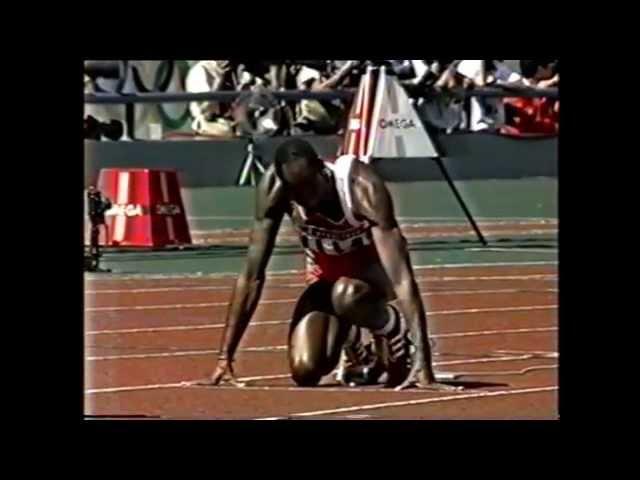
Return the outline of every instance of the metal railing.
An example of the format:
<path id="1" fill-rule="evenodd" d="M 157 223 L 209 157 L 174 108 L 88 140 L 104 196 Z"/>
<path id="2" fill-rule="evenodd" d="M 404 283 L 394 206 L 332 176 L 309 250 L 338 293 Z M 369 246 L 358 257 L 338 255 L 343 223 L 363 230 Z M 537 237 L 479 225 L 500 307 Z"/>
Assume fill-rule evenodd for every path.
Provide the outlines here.
<path id="1" fill-rule="evenodd" d="M 88 104 L 126 104 L 161 103 L 180 103 L 196 101 L 208 101 L 231 102 L 241 95 L 246 94 L 248 91 L 218 91 L 216 92 L 192 93 L 165 93 L 156 92 L 129 94 L 119 94 L 105 93 L 85 94 L 84 102 Z M 550 88 L 540 89 L 527 87 L 505 86 L 498 87 L 486 87 L 471 89 L 454 89 L 449 92 L 461 97 L 474 97 L 495 98 L 506 97 L 539 98 L 545 97 L 555 99 L 559 98 L 558 88 Z M 341 99 L 350 100 L 355 94 L 357 89 L 345 89 L 320 92 L 303 90 L 273 91 L 268 92 L 277 100 L 294 101 L 306 99 L 325 100 Z M 414 98 L 427 97 L 437 92 L 433 91 L 425 91 L 418 93 L 414 92 L 408 94 Z"/>

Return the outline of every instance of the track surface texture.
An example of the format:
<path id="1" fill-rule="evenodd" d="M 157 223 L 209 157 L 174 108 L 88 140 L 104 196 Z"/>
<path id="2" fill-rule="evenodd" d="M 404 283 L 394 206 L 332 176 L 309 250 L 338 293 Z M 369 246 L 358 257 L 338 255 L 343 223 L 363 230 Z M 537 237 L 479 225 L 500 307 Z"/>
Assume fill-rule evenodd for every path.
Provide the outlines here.
<path id="1" fill-rule="evenodd" d="M 288 322 L 295 303 L 304 288 L 302 271 L 270 275 L 260 304 L 237 354 L 236 373 L 248 383 L 246 388 L 180 386 L 182 382 L 204 377 L 214 369 L 225 314 L 234 280 L 233 276 L 103 277 L 87 277 L 85 284 L 85 410 L 86 416 L 141 416 L 176 419 L 340 419 L 362 420 L 381 419 L 557 419 L 558 372 L 557 319 L 558 268 L 555 262 L 533 264 L 434 267 L 415 270 L 428 313 L 429 333 L 435 339 L 434 359 L 437 375 L 466 387 L 462 392 L 438 393 L 414 389 L 398 392 L 377 386 L 362 388 L 342 387 L 330 375 L 316 388 L 298 388 L 289 378 L 285 345 Z"/>

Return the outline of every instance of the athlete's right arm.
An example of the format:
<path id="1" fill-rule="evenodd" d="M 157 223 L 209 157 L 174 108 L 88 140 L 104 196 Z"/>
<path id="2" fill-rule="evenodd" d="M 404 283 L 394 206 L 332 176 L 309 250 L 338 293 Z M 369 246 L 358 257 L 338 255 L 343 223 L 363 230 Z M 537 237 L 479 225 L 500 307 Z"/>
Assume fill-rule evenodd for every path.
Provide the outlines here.
<path id="1" fill-rule="evenodd" d="M 272 164 L 266 171 L 256 189 L 256 199 L 255 216 L 250 237 L 248 252 L 244 266 L 237 279 L 227 314 L 226 323 L 221 342 L 219 360 L 232 362 L 238 345 L 257 306 L 264 285 L 266 268 L 271 255 L 282 219 L 286 211 L 286 205 L 282 185 L 276 175 Z"/>

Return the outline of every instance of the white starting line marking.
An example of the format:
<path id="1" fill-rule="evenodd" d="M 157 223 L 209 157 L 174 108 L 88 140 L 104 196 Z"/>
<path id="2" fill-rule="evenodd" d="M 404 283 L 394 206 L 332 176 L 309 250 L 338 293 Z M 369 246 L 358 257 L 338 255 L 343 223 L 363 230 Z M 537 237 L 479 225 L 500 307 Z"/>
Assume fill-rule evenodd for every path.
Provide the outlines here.
<path id="1" fill-rule="evenodd" d="M 207 324 L 188 326 L 176 326 L 154 327 L 123 329 L 101 330 L 97 330 L 85 332 L 85 335 L 129 334 L 134 333 L 146 333 L 166 331 L 183 331 L 209 329 L 222 329 L 226 325 L 223 323 Z M 500 307 L 480 309 L 449 310 L 435 311 L 427 312 L 427 316 L 435 316 L 452 315 L 472 313 L 488 313 L 499 312 L 522 311 L 543 310 L 558 309 L 557 305 L 541 305 L 539 306 L 509 307 Z M 279 325 L 291 323 L 289 319 L 254 322 L 249 323 L 249 327 L 263 326 L 268 325 Z"/>
<path id="2" fill-rule="evenodd" d="M 440 403 L 468 399 L 506 396 L 555 391 L 559 389 L 557 386 L 548 386 L 531 388 L 472 393 L 467 394 L 463 393 L 455 395 L 439 397 L 435 397 L 421 399 L 373 404 L 314 411 L 295 413 L 285 416 L 257 418 L 256 420 L 282 420 L 293 417 L 306 417 L 327 415 L 339 413 L 356 412 L 360 411 L 396 407 L 401 407 L 434 403 Z"/>
<path id="3" fill-rule="evenodd" d="M 89 312 L 106 311 L 124 311 L 174 309 L 191 308 L 228 307 L 229 301 L 224 301 L 220 302 L 197 303 L 189 304 L 171 304 L 149 305 L 127 306 L 91 307 L 86 307 L 85 311 Z M 422 297 L 428 297 L 444 295 L 450 296 L 457 295 L 504 294 L 505 293 L 523 293 L 525 290 L 532 293 L 557 293 L 559 289 L 550 288 L 545 289 L 504 289 L 482 290 L 459 290 L 435 291 L 421 294 Z M 259 304 L 290 304 L 298 302 L 299 298 L 288 298 L 286 299 L 275 299 L 261 300 Z"/>
<path id="4" fill-rule="evenodd" d="M 267 386 L 247 385 L 243 387 L 237 387 L 225 385 L 215 387 L 220 389 L 263 390 L 298 391 L 333 392 L 383 392 L 388 393 L 394 390 L 387 388 L 363 387 L 350 387 L 342 386 L 330 387 L 322 386 L 318 387 L 276 386 Z M 546 369 L 555 369 L 558 365 L 540 365 L 525 368 L 521 370 L 512 371 L 466 372 L 435 372 L 437 381 L 452 381 L 462 376 L 493 376 L 522 375 L 532 371 Z M 177 388 L 209 388 L 211 387 L 194 385 L 189 382 L 174 382 L 176 383 L 155 384 L 132 386 L 100 388 L 84 390 L 86 395 L 109 393 Z M 238 381 L 243 382 L 259 381 L 281 379 L 289 379 L 291 374 L 274 374 L 272 375 L 255 376 L 238 378 Z M 425 393 L 419 389 L 406 390 L 406 393 Z M 505 357 L 504 361 L 509 361 L 510 358 Z M 336 372 L 332 372 L 329 376 Z"/>
<path id="5" fill-rule="evenodd" d="M 103 274 L 94 275 L 90 274 L 85 274 L 85 281 L 120 281 L 129 279 L 133 280 L 137 279 L 148 280 L 161 279 L 159 280 L 193 278 L 197 279 L 206 278 L 214 278 L 237 277 L 239 272 L 225 272 L 210 274 L 206 274 L 198 273 L 176 274 L 113 274 L 106 276 Z M 431 265 L 417 265 L 413 266 L 414 270 L 424 269 L 428 270 L 435 269 L 444 269 L 488 267 L 555 266 L 559 265 L 557 260 L 546 260 L 544 261 L 503 262 L 467 263 Z M 292 270 L 271 271 L 267 273 L 267 278 L 282 278 L 294 276 L 300 276 L 305 273 L 305 270 Z"/>

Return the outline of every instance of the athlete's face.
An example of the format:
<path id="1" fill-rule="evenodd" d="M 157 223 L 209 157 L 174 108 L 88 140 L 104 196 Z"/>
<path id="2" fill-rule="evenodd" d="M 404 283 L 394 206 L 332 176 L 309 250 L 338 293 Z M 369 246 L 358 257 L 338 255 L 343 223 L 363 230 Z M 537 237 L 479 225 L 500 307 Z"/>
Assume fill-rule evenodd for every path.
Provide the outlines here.
<path id="1" fill-rule="evenodd" d="M 329 173 L 325 168 L 305 175 L 292 185 L 292 194 L 294 201 L 309 211 L 316 211 L 321 209 L 323 204 L 327 203 L 331 200 L 332 188 L 332 181 Z"/>

